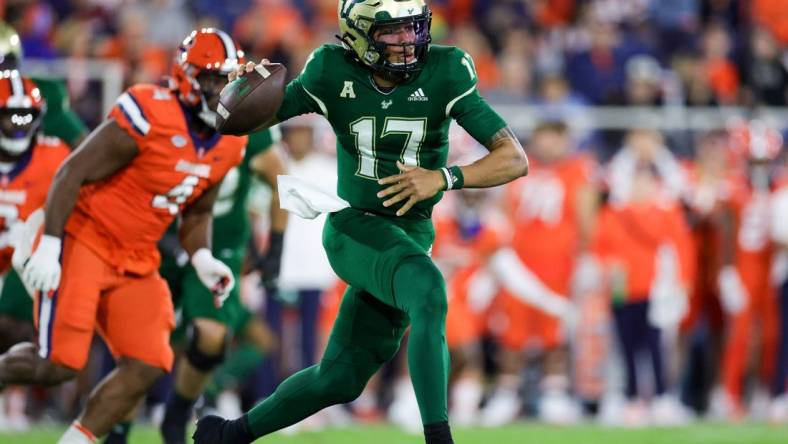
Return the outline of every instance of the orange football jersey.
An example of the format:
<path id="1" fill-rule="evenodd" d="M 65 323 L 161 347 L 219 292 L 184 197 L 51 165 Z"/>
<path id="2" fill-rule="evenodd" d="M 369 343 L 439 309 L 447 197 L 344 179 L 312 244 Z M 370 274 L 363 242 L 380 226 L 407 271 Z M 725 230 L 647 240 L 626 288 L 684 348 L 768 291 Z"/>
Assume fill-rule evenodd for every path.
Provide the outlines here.
<path id="1" fill-rule="evenodd" d="M 450 348 L 467 345 L 480 339 L 485 327 L 486 311 L 472 307 L 469 292 L 474 291 L 493 291 L 497 296 L 498 288 L 475 288 L 476 280 L 485 273 L 484 266 L 487 260 L 502 246 L 505 236 L 504 227 L 499 227 L 493 222 L 485 222 L 478 227 L 478 231 L 464 235 L 456 219 L 445 216 L 437 219 L 435 224 L 436 236 L 432 256 L 446 268 L 447 289 L 449 306 L 446 322 L 446 337 Z"/>
<path id="2" fill-rule="evenodd" d="M 640 205 L 630 204 L 620 208 L 609 206 L 604 207 L 600 213 L 594 243 L 594 249 L 602 261 L 609 265 L 620 265 L 625 273 L 627 300 L 633 302 L 648 299 L 651 287 L 656 274 L 655 266 L 657 250 L 664 243 L 671 243 L 676 248 L 682 281 L 687 284 L 694 278 L 695 268 L 692 252 L 692 241 L 690 232 L 681 209 L 678 205 L 661 205 L 651 201 Z"/>
<path id="3" fill-rule="evenodd" d="M 0 174 L 0 233 L 8 230 L 11 224 L 17 221 L 23 221 L 35 210 L 44 206 L 48 191 L 57 169 L 70 152 L 68 148 L 59 138 L 39 136 L 36 143 L 8 174 Z M 13 249 L 7 246 L 0 250 L 0 273 L 4 273 L 9 268 Z"/>
<path id="4" fill-rule="evenodd" d="M 160 259 L 156 244 L 178 213 L 199 198 L 205 190 L 221 182 L 227 171 L 242 161 L 248 137 L 221 136 L 217 133 L 209 139 L 202 140 L 194 132 L 190 123 L 191 115 L 184 110 L 175 95 L 165 88 L 153 85 L 141 84 L 132 87 L 119 97 L 109 116 L 113 119 L 136 140 L 140 152 L 129 165 L 105 180 L 83 187 L 76 206 L 66 226 L 66 231 L 85 244 L 120 271 L 143 275 L 158 269 Z"/>
<path id="5" fill-rule="evenodd" d="M 751 295 L 754 297 L 761 296 L 768 291 L 768 284 L 773 250 L 770 231 L 771 217 L 770 209 L 771 193 L 753 191 L 743 179 L 737 183 L 731 198 L 731 206 L 736 216 L 736 264 L 746 285 L 751 283 L 751 291 L 758 289 L 757 294 Z"/>
<path id="6" fill-rule="evenodd" d="M 512 245 L 521 261 L 531 270 L 551 289 L 561 294 L 568 294 L 568 284 L 573 268 L 578 246 L 579 226 L 575 209 L 579 191 L 590 183 L 592 164 L 589 158 L 581 157 L 573 157 L 553 165 L 541 165 L 537 162 L 532 161 L 528 177 L 513 182 L 507 186 L 507 196 L 514 233 Z"/>

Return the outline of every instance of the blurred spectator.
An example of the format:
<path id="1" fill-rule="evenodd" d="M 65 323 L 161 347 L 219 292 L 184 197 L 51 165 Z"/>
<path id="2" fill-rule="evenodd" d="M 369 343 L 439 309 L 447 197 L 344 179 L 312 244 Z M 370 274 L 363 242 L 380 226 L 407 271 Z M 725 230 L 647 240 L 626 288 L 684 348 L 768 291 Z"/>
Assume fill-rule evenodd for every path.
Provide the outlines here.
<path id="1" fill-rule="evenodd" d="M 650 5 L 650 15 L 658 29 L 660 42 L 663 56 L 668 56 L 678 49 L 688 49 L 693 42 L 697 33 L 699 22 L 698 14 L 700 0 L 662 0 L 660 1 L 652 1 Z"/>
<path id="2" fill-rule="evenodd" d="M 598 104 L 605 104 L 620 96 L 625 77 L 623 67 L 629 54 L 626 48 L 621 43 L 621 36 L 614 23 L 590 16 L 585 25 L 585 29 L 588 33 L 590 40 L 589 48 L 581 50 L 569 56 L 567 63 L 567 75 L 574 90 L 593 103 Z"/>
<path id="3" fill-rule="evenodd" d="M 788 70 L 782 60 L 781 48 L 770 31 L 764 28 L 757 27 L 753 29 L 750 39 L 749 56 L 743 67 L 743 75 L 746 85 L 748 95 L 747 100 L 751 105 L 785 106 L 788 101 Z"/>
<path id="4" fill-rule="evenodd" d="M 461 48 L 472 56 L 475 65 L 478 78 L 478 88 L 482 90 L 488 90 L 498 85 L 500 78 L 500 71 L 492 50 L 488 42 L 480 31 L 472 25 L 466 25 L 455 29 L 453 32 L 453 44 Z"/>
<path id="5" fill-rule="evenodd" d="M 54 58 L 57 54 L 50 40 L 55 29 L 57 19 L 52 8 L 45 2 L 33 1 L 9 7 L 7 20 L 12 27 L 18 31 L 21 40 L 25 57 L 32 58 Z"/>
<path id="6" fill-rule="evenodd" d="M 751 5 L 751 12 L 755 23 L 765 26 L 772 31 L 772 32 L 783 47 L 788 46 L 788 9 L 784 0 L 751 0 L 751 2 L 744 2 Z"/>
<path id="7" fill-rule="evenodd" d="M 737 29 L 741 24 L 746 14 L 744 7 L 752 0 L 701 0 L 701 9 L 700 13 L 702 21 L 705 25 L 716 23 L 722 23 L 723 25 L 732 29 Z M 778 4 L 781 0 L 777 0 Z"/>
<path id="8" fill-rule="evenodd" d="M 675 55 L 672 62 L 672 68 L 677 74 L 681 82 L 684 93 L 684 104 L 688 106 L 713 106 L 719 104 L 714 91 L 712 88 L 709 77 L 702 62 L 692 54 L 686 53 Z"/>
<path id="9" fill-rule="evenodd" d="M 96 50 L 98 56 L 123 61 L 126 68 L 124 79 L 126 85 L 137 83 L 158 83 L 169 68 L 171 61 L 171 53 L 168 48 L 156 45 L 151 39 L 149 21 L 143 10 L 128 7 L 118 18 L 119 31 L 117 35 L 103 42 Z M 172 46 L 177 47 L 178 42 Z"/>
<path id="10" fill-rule="evenodd" d="M 532 82 L 530 65 L 529 61 L 524 54 L 510 51 L 502 54 L 498 60 L 498 65 L 500 69 L 500 81 L 491 89 L 485 92 L 486 98 L 494 103 L 517 104 L 525 104 L 530 100 L 531 96 Z"/>
<path id="11" fill-rule="evenodd" d="M 625 95 L 623 99 L 623 104 L 637 106 L 658 106 L 662 104 L 662 69 L 657 60 L 651 56 L 645 55 L 641 55 L 630 58 L 625 65 L 626 79 L 626 86 Z"/>
<path id="12" fill-rule="evenodd" d="M 535 23 L 543 29 L 565 26 L 569 24 L 575 13 L 575 0 L 526 0 L 531 11 Z"/>
<path id="13" fill-rule="evenodd" d="M 634 187 L 633 181 L 639 169 L 644 163 L 655 169 L 660 185 L 651 197 L 660 199 L 666 205 L 676 204 L 682 196 L 687 185 L 686 177 L 680 164 L 672 153 L 664 144 L 664 138 L 658 131 L 647 129 L 636 129 L 631 131 L 625 136 L 623 148 L 613 157 L 608 165 L 608 172 L 606 176 L 609 187 L 609 199 L 612 206 L 624 206 L 632 199 Z"/>
<path id="14" fill-rule="evenodd" d="M 310 32 L 300 12 L 289 2 L 285 0 L 256 0 L 251 9 L 247 11 L 236 21 L 233 32 L 243 47 L 253 55 L 283 62 L 287 64 L 289 60 L 289 56 L 299 48 L 313 44 L 309 39 Z"/>
<path id="15" fill-rule="evenodd" d="M 731 48 L 731 38 L 727 29 L 722 24 L 712 23 L 706 30 L 702 38 L 702 58 L 703 68 L 718 101 L 723 104 L 731 104 L 738 99 L 739 79 L 737 70 L 730 58 Z"/>
<path id="16" fill-rule="evenodd" d="M 148 38 L 151 44 L 164 47 L 171 47 L 179 45 L 181 41 L 194 27 L 193 19 L 190 12 L 186 7 L 186 0 L 151 0 L 133 3 L 126 9 L 137 9 L 147 20 Z"/>

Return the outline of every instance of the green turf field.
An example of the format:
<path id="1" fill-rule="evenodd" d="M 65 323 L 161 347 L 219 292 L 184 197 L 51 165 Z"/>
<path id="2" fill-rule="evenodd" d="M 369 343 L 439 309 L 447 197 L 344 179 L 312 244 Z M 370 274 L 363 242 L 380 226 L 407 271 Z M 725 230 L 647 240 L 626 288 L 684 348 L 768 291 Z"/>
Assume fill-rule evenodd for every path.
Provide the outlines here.
<path id="1" fill-rule="evenodd" d="M 521 425 L 495 429 L 472 429 L 455 431 L 456 444 L 705 444 L 788 444 L 788 427 L 778 427 L 766 425 L 731 425 L 703 424 L 684 428 L 669 429 L 651 428 L 636 430 L 615 429 L 590 426 L 564 428 L 535 425 Z M 313 433 L 304 433 L 292 436 L 274 435 L 258 440 L 263 444 L 422 444 L 423 438 L 405 434 L 391 427 L 381 426 L 377 427 L 357 427 Z M 57 429 L 47 429 L 39 431 L 16 435 L 0 434 L 0 444 L 54 444 L 63 430 Z M 155 429 L 138 427 L 132 433 L 130 444 L 161 444 Z"/>

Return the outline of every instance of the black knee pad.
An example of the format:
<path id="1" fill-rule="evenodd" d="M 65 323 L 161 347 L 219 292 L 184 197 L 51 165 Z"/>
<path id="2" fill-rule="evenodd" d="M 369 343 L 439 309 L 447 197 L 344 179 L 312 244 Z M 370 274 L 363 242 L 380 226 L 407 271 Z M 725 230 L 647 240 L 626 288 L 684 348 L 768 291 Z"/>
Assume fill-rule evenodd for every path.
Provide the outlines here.
<path id="1" fill-rule="evenodd" d="M 185 355 L 190 364 L 195 368 L 203 372 L 209 372 L 216 368 L 224 361 L 229 342 L 229 334 L 225 336 L 220 353 L 213 355 L 208 355 L 201 351 L 198 346 L 199 342 L 199 329 L 192 323 L 188 328 L 188 345 L 185 351 Z"/>

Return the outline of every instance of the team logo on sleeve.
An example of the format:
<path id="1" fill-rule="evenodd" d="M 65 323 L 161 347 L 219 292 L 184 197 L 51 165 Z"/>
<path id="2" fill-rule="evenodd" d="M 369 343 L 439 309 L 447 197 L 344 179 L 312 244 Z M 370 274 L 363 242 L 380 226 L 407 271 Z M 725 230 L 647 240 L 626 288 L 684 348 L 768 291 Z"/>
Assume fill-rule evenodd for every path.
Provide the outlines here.
<path id="1" fill-rule="evenodd" d="M 187 142 L 186 138 L 181 135 L 173 135 L 171 139 L 171 143 L 177 148 L 182 148 L 186 146 Z"/>
<path id="2" fill-rule="evenodd" d="M 423 92 L 422 88 L 419 88 L 411 94 L 408 99 L 408 101 L 425 102 L 429 101 L 429 99 L 425 93 Z"/>

